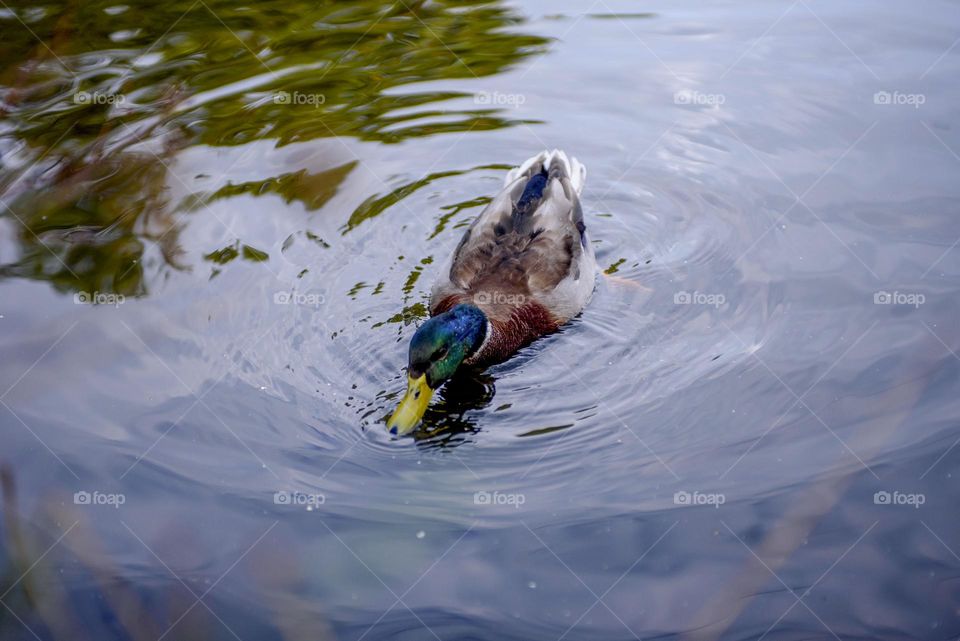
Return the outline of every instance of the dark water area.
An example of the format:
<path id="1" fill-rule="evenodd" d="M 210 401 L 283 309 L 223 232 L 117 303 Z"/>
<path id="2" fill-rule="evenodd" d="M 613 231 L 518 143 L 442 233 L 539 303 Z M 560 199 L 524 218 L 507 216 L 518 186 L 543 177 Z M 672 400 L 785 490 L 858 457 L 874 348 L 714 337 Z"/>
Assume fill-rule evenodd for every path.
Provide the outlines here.
<path id="1" fill-rule="evenodd" d="M 0 2 L 0 477 L 0 639 L 194 639 L 287 640 L 956 639 L 960 634 L 960 333 L 957 292 L 960 287 L 960 5 L 946 2 L 544 2 L 127 2 Z M 392 438 L 382 422 L 403 393 L 407 343 L 426 313 L 430 285 L 467 226 L 500 187 L 506 170 L 545 148 L 573 153 L 588 167 L 582 206 L 603 275 L 589 306 L 575 321 L 486 373 L 446 387 L 414 438 Z"/>

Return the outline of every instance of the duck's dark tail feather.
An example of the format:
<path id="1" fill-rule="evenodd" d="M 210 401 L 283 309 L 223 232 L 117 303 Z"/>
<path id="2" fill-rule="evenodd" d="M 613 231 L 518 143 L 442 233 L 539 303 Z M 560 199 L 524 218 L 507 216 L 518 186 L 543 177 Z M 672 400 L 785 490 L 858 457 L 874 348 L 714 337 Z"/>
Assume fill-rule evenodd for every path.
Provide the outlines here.
<path id="1" fill-rule="evenodd" d="M 520 197 L 512 208 L 511 219 L 511 226 L 517 233 L 532 232 L 531 225 L 533 215 L 539 206 L 543 197 L 544 190 L 549 180 L 546 168 L 542 168 L 539 172 L 529 178 Z"/>
<path id="2" fill-rule="evenodd" d="M 543 192 L 548 182 L 548 173 L 544 167 L 540 172 L 534 175 L 528 180 L 526 185 L 522 194 L 514 206 L 512 214 L 514 227 L 516 228 L 521 226 L 523 218 L 527 217 L 535 212 L 543 196 Z"/>
<path id="3" fill-rule="evenodd" d="M 523 175 L 528 175 L 532 179 L 543 172 L 548 180 L 555 177 L 568 178 L 571 185 L 578 195 L 582 192 L 586 176 L 586 169 L 576 158 L 567 156 L 562 150 L 556 150 L 550 151 L 544 151 L 529 159 L 509 172 L 505 179 L 505 185 L 509 185 Z"/>

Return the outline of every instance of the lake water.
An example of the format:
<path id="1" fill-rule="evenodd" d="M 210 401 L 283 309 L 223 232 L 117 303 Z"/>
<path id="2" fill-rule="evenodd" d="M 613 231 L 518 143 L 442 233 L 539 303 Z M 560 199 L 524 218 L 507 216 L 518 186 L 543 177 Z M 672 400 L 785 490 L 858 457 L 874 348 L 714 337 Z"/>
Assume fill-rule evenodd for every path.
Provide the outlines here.
<path id="1" fill-rule="evenodd" d="M 955 639 L 960 633 L 960 424 L 960 247 L 960 5 L 944 2 L 580 2 L 218 2 L 17 1 L 0 8 L 0 413 L 4 506 L 0 520 L 0 636 L 4 639 L 472 640 L 771 639 Z M 424 316 L 430 284 L 467 225 L 500 186 L 505 170 L 545 148 L 564 148 L 589 169 L 582 205 L 604 275 L 584 314 L 505 364 L 446 388 L 414 438 L 391 438 L 382 422 L 402 393 L 407 343 Z"/>

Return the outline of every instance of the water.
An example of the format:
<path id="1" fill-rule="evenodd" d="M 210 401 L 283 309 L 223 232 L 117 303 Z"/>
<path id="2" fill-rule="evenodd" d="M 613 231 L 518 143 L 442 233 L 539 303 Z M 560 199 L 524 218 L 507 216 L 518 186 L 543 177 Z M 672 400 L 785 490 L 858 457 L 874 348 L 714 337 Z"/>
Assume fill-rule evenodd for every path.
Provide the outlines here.
<path id="1" fill-rule="evenodd" d="M 956 4 L 731 3 L 365 2 L 322 4 L 286 2 L 12 3 L 2 8 L 0 340 L 4 483 L 0 628 L 3 639 L 758 639 L 948 639 L 960 636 L 958 433 L 959 135 Z M 417 438 L 390 439 L 381 422 L 402 393 L 406 344 L 422 317 L 435 271 L 513 164 L 554 146 L 576 155 L 588 166 L 585 212 L 604 276 L 583 315 L 503 365 L 446 389 Z"/>

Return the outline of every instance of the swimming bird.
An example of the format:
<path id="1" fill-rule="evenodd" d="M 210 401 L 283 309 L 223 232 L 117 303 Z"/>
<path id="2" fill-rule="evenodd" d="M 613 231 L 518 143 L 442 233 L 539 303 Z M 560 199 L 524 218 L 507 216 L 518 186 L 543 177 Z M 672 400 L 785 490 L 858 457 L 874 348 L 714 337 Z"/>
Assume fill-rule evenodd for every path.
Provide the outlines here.
<path id="1" fill-rule="evenodd" d="M 401 436 L 414 430 L 425 413 L 434 392 L 462 368 L 482 368 L 503 361 L 539 337 L 553 332 L 582 311 L 592 295 L 598 270 L 593 248 L 587 236 L 580 200 L 586 177 L 586 167 L 560 150 L 544 151 L 507 172 L 503 188 L 469 226 L 452 255 L 442 268 L 430 294 L 430 318 L 417 329 L 409 345 L 407 392 L 386 423 L 390 432 Z"/>

